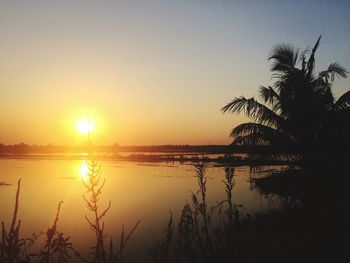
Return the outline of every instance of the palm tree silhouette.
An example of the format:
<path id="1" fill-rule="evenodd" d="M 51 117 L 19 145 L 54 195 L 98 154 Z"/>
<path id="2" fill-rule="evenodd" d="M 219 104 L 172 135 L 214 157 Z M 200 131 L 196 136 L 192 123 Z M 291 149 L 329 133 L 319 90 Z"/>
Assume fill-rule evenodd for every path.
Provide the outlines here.
<path id="1" fill-rule="evenodd" d="M 315 72 L 315 55 L 320 43 L 321 35 L 312 49 L 306 49 L 301 52 L 290 45 L 281 44 L 274 47 L 268 60 L 272 62 L 272 76 L 275 80 L 272 86 L 267 87 L 261 86 L 259 91 L 263 104 L 253 98 L 248 99 L 243 96 L 234 99 L 222 108 L 222 112 L 240 113 L 242 112 L 252 119 L 252 122 L 240 124 L 233 129 L 230 135 L 233 139 L 232 146 L 240 145 L 250 150 L 249 154 L 251 158 L 291 159 L 300 158 L 305 159 L 319 157 L 322 152 L 320 148 L 330 146 L 331 133 L 336 134 L 340 132 L 341 128 L 347 127 L 349 131 L 350 94 L 349 90 L 335 102 L 331 88 L 335 77 L 346 78 L 348 71 L 337 63 L 333 63 L 325 70 L 318 73 Z"/>

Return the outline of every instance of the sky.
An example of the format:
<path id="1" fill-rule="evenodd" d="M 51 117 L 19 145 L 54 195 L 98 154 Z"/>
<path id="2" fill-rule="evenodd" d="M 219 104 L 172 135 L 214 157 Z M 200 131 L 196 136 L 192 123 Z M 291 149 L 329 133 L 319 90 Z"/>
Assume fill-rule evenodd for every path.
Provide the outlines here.
<path id="1" fill-rule="evenodd" d="M 0 0 L 0 143 L 11 144 L 23 142 L 31 144 L 73 144 L 85 139 L 75 131 L 75 124 L 78 119 L 87 116 L 95 121 L 96 129 L 92 135 L 95 144 L 146 145 L 173 144 L 225 144 L 230 142 L 229 134 L 231 129 L 246 119 L 239 115 L 222 114 L 219 109 L 235 97 L 243 95 L 247 97 L 256 96 L 259 85 L 271 85 L 272 81 L 267 58 L 272 48 L 278 43 L 289 43 L 302 49 L 312 46 L 320 34 L 323 38 L 316 58 L 317 68 L 321 70 L 336 61 L 350 70 L 350 1 L 266 1 L 192 0 L 162 1 L 140 0 L 128 1 L 86 0 L 34 1 Z M 350 89 L 350 80 L 335 81 L 333 91 L 338 96 Z"/>

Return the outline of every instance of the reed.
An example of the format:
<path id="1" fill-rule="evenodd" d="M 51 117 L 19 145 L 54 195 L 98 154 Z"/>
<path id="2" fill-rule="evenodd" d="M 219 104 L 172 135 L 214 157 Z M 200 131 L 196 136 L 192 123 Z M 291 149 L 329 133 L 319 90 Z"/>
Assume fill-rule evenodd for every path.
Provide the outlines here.
<path id="1" fill-rule="evenodd" d="M 209 232 L 209 226 L 211 214 L 212 213 L 208 214 L 207 203 L 207 198 L 206 194 L 207 190 L 206 183 L 207 183 L 206 170 L 206 166 L 205 162 L 200 162 L 194 166 L 194 168 L 196 175 L 197 181 L 199 188 L 197 192 L 198 193 L 200 194 L 201 201 L 198 206 L 198 210 L 202 217 L 203 223 L 203 227 L 202 227 L 205 237 L 205 241 L 210 253 L 212 252 L 212 243 L 211 238 Z M 197 206 L 197 201 L 195 203 Z M 194 198 L 191 199 L 194 200 Z"/>
<path id="2" fill-rule="evenodd" d="M 90 135 L 88 132 L 88 141 L 89 149 L 88 160 L 86 161 L 88 169 L 87 178 L 85 182 L 82 178 L 82 182 L 87 192 L 83 196 L 85 202 L 88 208 L 91 212 L 92 216 L 85 215 L 85 218 L 90 228 L 95 234 L 95 245 L 92 249 L 93 259 L 95 263 L 106 263 L 121 262 L 126 245 L 142 220 L 138 220 L 128 233 L 127 231 L 126 233 L 124 225 L 122 225 L 122 231 L 120 237 L 119 247 L 116 252 L 114 248 L 113 238 L 111 237 L 108 248 L 106 247 L 105 240 L 106 237 L 104 233 L 105 225 L 103 219 L 107 214 L 111 207 L 111 201 L 109 201 L 105 209 L 101 209 L 100 199 L 103 192 L 103 188 L 106 182 L 105 178 L 102 178 L 101 171 L 101 165 L 94 157 L 93 149 Z"/>
<path id="3" fill-rule="evenodd" d="M 0 256 L 1 262 L 6 262 L 11 263 L 17 261 L 19 257 L 22 248 L 25 244 L 24 241 L 20 239 L 20 235 L 21 220 L 16 219 L 18 215 L 19 201 L 19 197 L 21 185 L 21 179 L 19 179 L 17 184 L 17 188 L 15 200 L 15 205 L 11 223 L 9 230 L 7 230 L 4 222 L 1 223 L 2 227 L 1 237 L 0 250 Z"/>
<path id="4" fill-rule="evenodd" d="M 169 258 L 169 255 L 171 247 L 173 240 L 174 233 L 173 218 L 172 212 L 170 210 L 170 215 L 169 220 L 167 226 L 165 230 L 165 239 L 162 241 L 158 240 L 155 236 L 151 230 L 151 232 L 155 246 L 151 250 L 151 254 L 153 258 L 156 263 L 164 263 L 168 262 Z"/>
<path id="5" fill-rule="evenodd" d="M 177 225 L 176 238 L 172 238 L 172 242 L 168 242 L 168 234 L 166 233 L 165 241 L 159 241 L 155 238 L 155 245 L 151 251 L 153 258 L 156 263 L 161 262 L 223 262 L 230 257 L 233 243 L 232 239 L 235 235 L 238 229 L 239 211 L 240 206 L 234 204 L 233 199 L 234 177 L 234 168 L 227 165 L 224 169 L 225 174 L 223 182 L 226 195 L 226 199 L 222 200 L 211 206 L 208 205 L 207 196 L 207 166 L 205 162 L 198 162 L 194 167 L 195 177 L 197 181 L 198 189 L 191 193 L 191 202 L 184 205 Z M 162 244 L 168 244 L 166 251 Z M 172 224 L 172 214 L 169 221 Z M 215 215 L 216 223 L 212 219 Z M 173 233 L 173 229 L 167 232 Z"/>
<path id="6" fill-rule="evenodd" d="M 92 218 L 90 218 L 85 214 L 85 218 L 89 225 L 90 229 L 94 232 L 96 239 L 96 243 L 93 249 L 94 258 L 97 263 L 106 262 L 106 252 L 104 242 L 104 223 L 102 219 L 107 213 L 111 206 L 111 202 L 110 200 L 107 207 L 100 213 L 100 207 L 99 202 L 105 182 L 105 178 L 101 183 L 101 167 L 96 160 L 92 159 L 86 161 L 87 163 L 88 171 L 86 183 L 83 178 L 82 182 L 86 189 L 86 192 L 83 197 L 88 208 L 92 213 Z"/>
<path id="7" fill-rule="evenodd" d="M 120 238 L 119 249 L 116 253 L 112 253 L 114 252 L 113 246 L 113 242 L 111 238 L 110 245 L 109 254 L 109 258 L 108 262 L 110 263 L 115 262 L 121 262 L 123 258 L 124 251 L 128 242 L 133 234 L 136 230 L 138 226 L 141 222 L 141 220 L 138 220 L 128 233 L 125 232 L 124 223 L 122 226 L 122 230 Z"/>
<path id="8" fill-rule="evenodd" d="M 47 231 L 44 234 L 46 238 L 44 244 L 44 246 L 39 253 L 34 255 L 38 256 L 40 263 L 47 263 L 60 262 L 64 263 L 68 262 L 71 258 L 70 253 L 71 252 L 75 254 L 75 250 L 73 249 L 73 245 L 70 241 L 70 237 L 65 237 L 63 233 L 58 231 L 57 228 L 61 207 L 64 201 L 60 201 L 57 209 L 56 216 L 53 223 L 51 227 L 48 227 Z"/>
<path id="9" fill-rule="evenodd" d="M 19 198 L 21 186 L 21 178 L 17 184 L 17 189 L 16 194 L 14 211 L 9 231 L 6 230 L 5 222 L 2 222 L 2 230 L 0 246 L 0 263 L 29 262 L 51 263 L 56 262 L 69 262 L 70 258 L 69 252 L 74 252 L 72 244 L 69 240 L 69 237 L 65 237 L 63 233 L 58 231 L 57 228 L 62 201 L 59 202 L 55 219 L 51 227 L 48 228 L 46 232 L 41 233 L 41 235 L 34 234 L 28 238 L 20 238 L 21 220 L 18 220 Z M 40 236 L 45 236 L 44 246 L 36 253 L 27 253 L 28 249 L 37 241 Z"/>

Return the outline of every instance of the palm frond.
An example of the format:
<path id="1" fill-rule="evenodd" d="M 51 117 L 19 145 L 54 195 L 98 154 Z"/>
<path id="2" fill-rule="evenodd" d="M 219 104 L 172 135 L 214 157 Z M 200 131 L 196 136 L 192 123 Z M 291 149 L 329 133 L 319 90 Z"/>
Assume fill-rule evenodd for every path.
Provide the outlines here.
<path id="1" fill-rule="evenodd" d="M 273 138 L 267 135 L 258 133 L 253 133 L 243 136 L 239 136 L 235 138 L 232 142 L 233 145 L 240 145 L 249 147 L 250 146 L 265 146 L 270 144 L 270 139 L 274 139 Z"/>
<path id="2" fill-rule="evenodd" d="M 307 62 L 306 61 L 306 55 L 310 52 L 310 48 L 308 48 L 304 49 L 300 54 L 298 63 L 299 62 L 300 62 L 302 66 L 302 70 L 303 72 L 305 71 Z"/>
<path id="3" fill-rule="evenodd" d="M 281 105 L 280 104 L 280 97 L 278 93 L 270 86 L 268 87 L 260 86 L 259 93 L 260 93 L 260 97 L 264 100 L 265 103 L 267 103 L 271 104 L 273 108 L 271 109 L 275 112 L 280 109 Z"/>
<path id="4" fill-rule="evenodd" d="M 268 56 L 268 60 L 273 60 L 271 71 L 288 71 L 294 68 L 298 60 L 298 49 L 294 49 L 294 47 L 290 45 L 286 44 L 281 44 L 274 47 L 269 57 Z"/>
<path id="5" fill-rule="evenodd" d="M 247 155 L 249 160 L 260 161 L 264 161 L 268 160 L 275 161 L 295 161 L 300 159 L 301 157 L 300 153 L 299 153 L 295 147 L 281 146 L 259 145 L 252 145 L 250 146 L 245 148 L 244 151 Z M 228 151 L 235 152 L 237 149 L 237 145 L 233 143 L 228 146 Z M 239 150 L 242 152 L 242 149 Z"/>
<path id="6" fill-rule="evenodd" d="M 273 137 L 275 136 L 270 135 L 255 133 L 251 134 L 237 137 L 231 144 L 228 148 L 233 148 L 238 145 L 245 146 L 245 152 L 247 153 L 250 160 L 285 160 L 283 161 L 290 160 L 296 160 L 300 157 L 295 144 L 283 144 L 285 143 L 280 144 L 273 142 L 277 139 Z"/>
<path id="7" fill-rule="evenodd" d="M 339 78 L 346 78 L 347 76 L 348 71 L 342 66 L 336 62 L 330 64 L 327 70 L 321 71 L 319 74 L 319 79 L 323 79 L 327 84 L 329 81 L 333 82 L 335 78 L 335 76 Z"/>
<path id="8" fill-rule="evenodd" d="M 329 84 L 325 83 L 323 90 L 324 90 L 322 100 L 322 105 L 329 110 L 333 107 L 334 103 L 334 97 Z"/>
<path id="9" fill-rule="evenodd" d="M 270 144 L 277 144 L 282 145 L 291 144 L 289 145 L 295 144 L 294 140 L 289 135 L 282 132 L 278 130 L 261 124 L 249 122 L 250 123 L 244 123 L 237 126 L 232 130 L 230 136 L 235 140 L 242 142 L 243 137 L 249 137 L 249 135 L 255 135 L 251 137 L 254 138 L 254 136 L 259 137 L 259 142 L 263 141 Z"/>
<path id="10" fill-rule="evenodd" d="M 221 111 L 225 112 L 238 113 L 243 112 L 249 117 L 260 124 L 263 124 L 269 126 L 279 127 L 284 120 L 280 116 L 270 109 L 264 105 L 260 103 L 253 98 L 247 99 L 243 96 L 236 98 L 222 108 Z"/>
<path id="11" fill-rule="evenodd" d="M 245 136 L 253 133 L 266 134 L 273 134 L 273 135 L 281 133 L 279 131 L 275 129 L 261 124 L 250 122 L 248 123 L 244 123 L 239 125 L 232 129 L 230 136 L 230 137 L 235 138 L 239 137 L 240 136 Z"/>
<path id="12" fill-rule="evenodd" d="M 311 52 L 311 54 L 307 63 L 308 75 L 311 76 L 313 72 L 315 64 L 315 54 L 320 44 L 320 41 L 322 36 L 320 35 L 315 44 Z"/>
<path id="13" fill-rule="evenodd" d="M 288 152 L 278 149 L 270 149 L 266 147 L 260 147 L 251 152 L 247 153 L 250 160 L 261 161 L 267 160 L 276 161 L 296 161 L 301 159 L 301 157 L 299 153 L 295 152 Z"/>
<path id="14" fill-rule="evenodd" d="M 335 110 L 342 110 L 349 109 L 350 107 L 350 91 L 348 91 L 345 93 L 335 102 L 334 107 Z"/>

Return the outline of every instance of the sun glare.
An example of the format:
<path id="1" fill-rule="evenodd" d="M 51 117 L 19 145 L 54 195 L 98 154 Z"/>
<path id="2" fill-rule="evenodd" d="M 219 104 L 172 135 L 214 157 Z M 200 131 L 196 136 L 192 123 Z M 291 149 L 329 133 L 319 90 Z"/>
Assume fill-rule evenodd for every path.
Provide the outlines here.
<path id="1" fill-rule="evenodd" d="M 76 123 L 76 127 L 80 134 L 85 134 L 93 132 L 95 129 L 95 124 L 93 120 L 86 118 L 80 118 Z"/>
<path id="2" fill-rule="evenodd" d="M 88 177 L 88 173 L 89 169 L 86 161 L 84 160 L 81 164 L 79 170 L 80 175 L 84 182 L 85 181 L 86 181 Z"/>

